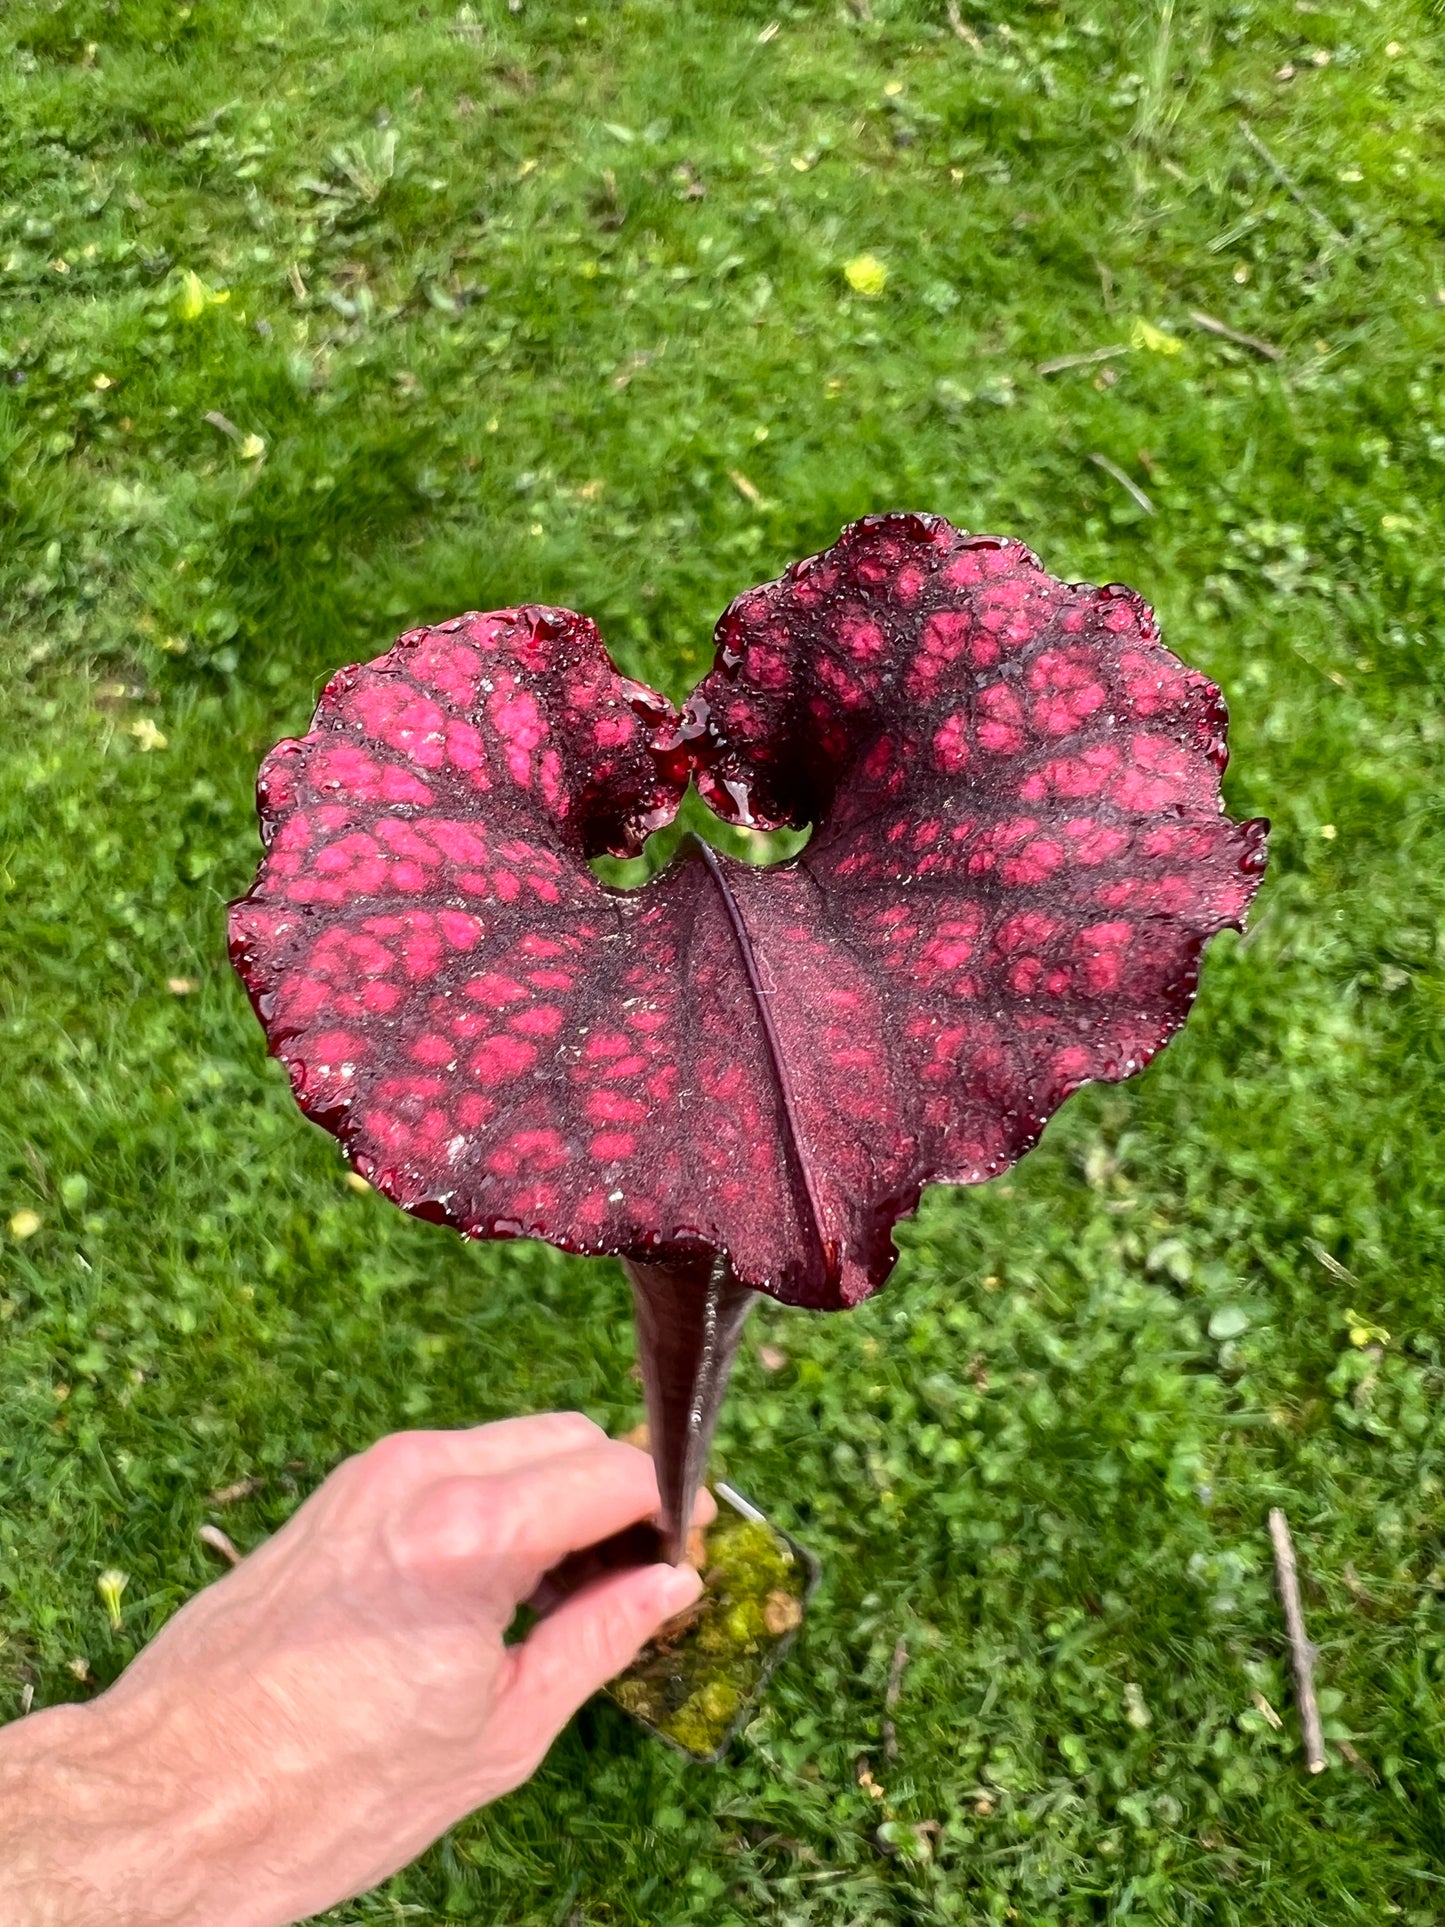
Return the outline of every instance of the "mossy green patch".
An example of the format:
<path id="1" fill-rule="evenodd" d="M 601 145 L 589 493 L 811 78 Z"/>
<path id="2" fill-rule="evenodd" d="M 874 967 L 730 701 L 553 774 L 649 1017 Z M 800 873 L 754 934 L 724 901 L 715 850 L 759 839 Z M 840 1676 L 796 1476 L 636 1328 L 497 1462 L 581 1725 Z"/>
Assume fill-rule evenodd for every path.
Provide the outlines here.
<path id="1" fill-rule="evenodd" d="M 715 1757 L 746 1708 L 763 1687 L 774 1663 L 796 1632 L 809 1586 L 809 1571 L 785 1538 L 767 1524 L 724 1515 L 707 1535 L 706 1594 L 671 1635 L 665 1634 L 646 1648 L 629 1672 L 606 1689 L 620 1707 L 688 1752 L 700 1758 Z"/>

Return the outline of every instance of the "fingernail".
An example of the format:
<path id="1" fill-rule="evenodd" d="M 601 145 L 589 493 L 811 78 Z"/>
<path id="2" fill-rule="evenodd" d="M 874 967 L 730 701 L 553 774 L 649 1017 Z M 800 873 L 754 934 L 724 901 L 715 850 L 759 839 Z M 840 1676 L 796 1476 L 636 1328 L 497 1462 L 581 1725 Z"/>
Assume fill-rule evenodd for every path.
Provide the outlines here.
<path id="1" fill-rule="evenodd" d="M 701 1577 L 690 1565 L 663 1568 L 658 1583 L 658 1601 L 660 1609 L 668 1616 L 674 1615 L 693 1603 L 700 1595 L 703 1589 Z"/>

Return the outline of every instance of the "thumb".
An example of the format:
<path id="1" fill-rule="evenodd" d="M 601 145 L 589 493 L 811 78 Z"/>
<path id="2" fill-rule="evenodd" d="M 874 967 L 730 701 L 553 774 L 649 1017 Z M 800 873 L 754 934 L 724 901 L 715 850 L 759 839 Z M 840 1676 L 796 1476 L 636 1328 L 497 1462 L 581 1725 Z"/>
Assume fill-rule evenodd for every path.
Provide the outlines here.
<path id="1" fill-rule="evenodd" d="M 569 1717 L 598 1689 L 624 1669 L 661 1625 L 693 1603 L 702 1593 L 702 1580 L 691 1566 L 654 1565 L 606 1577 L 574 1596 L 537 1625 L 523 1644 L 510 1650 L 511 1672 L 498 1710 L 540 1760 Z"/>

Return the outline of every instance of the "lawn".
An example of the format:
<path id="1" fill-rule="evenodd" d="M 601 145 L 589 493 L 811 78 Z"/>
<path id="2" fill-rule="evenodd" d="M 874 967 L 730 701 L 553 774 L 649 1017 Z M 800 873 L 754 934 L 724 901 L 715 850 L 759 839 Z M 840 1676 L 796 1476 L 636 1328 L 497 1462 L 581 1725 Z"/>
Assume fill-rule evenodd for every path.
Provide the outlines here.
<path id="1" fill-rule="evenodd" d="M 1445 1912 L 1445 1191 L 1436 1147 L 1445 1110 L 1445 673 L 1443 669 L 1445 26 L 1411 0 L 1067 0 L 1059 7 L 988 0 L 191 0 L 11 0 L 0 19 L 0 939 L 0 1718 L 99 1688 L 219 1565 L 196 1533 L 207 1520 L 251 1545 L 342 1457 L 389 1429 L 573 1405 L 622 1430 L 639 1417 L 626 1286 L 615 1265 L 457 1239 L 349 1186 L 333 1143 L 300 1119 L 224 958 L 224 906 L 255 869 L 254 767 L 275 738 L 303 727 L 321 680 L 417 621 L 533 599 L 590 611 L 626 669 L 680 697 L 709 660 L 711 625 L 728 599 L 870 510 L 912 506 L 1029 540 L 1057 574 L 1137 585 L 1179 653 L 1221 682 L 1233 709 L 1230 808 L 1274 818 L 1272 861 L 1249 938 L 1215 943 L 1189 1030 L 1135 1083 L 1080 1093 L 1017 1172 L 980 1190 L 930 1192 L 887 1290 L 853 1315 L 759 1312 L 719 1438 L 727 1473 L 821 1555 L 826 1579 L 801 1643 L 722 1768 L 691 1768 L 597 1706 L 562 1738 L 538 1779 L 333 1920 L 590 1927 L 628 1923 L 1435 1923 Z M 1294 1523 L 1330 1741 L 1330 1770 L 1306 1773 L 1264 1526 L 1276 1503 Z M 114 1632 L 96 1578 L 129 1574 Z M 898 1642 L 906 1649 L 887 1747 L 884 1704 Z"/>

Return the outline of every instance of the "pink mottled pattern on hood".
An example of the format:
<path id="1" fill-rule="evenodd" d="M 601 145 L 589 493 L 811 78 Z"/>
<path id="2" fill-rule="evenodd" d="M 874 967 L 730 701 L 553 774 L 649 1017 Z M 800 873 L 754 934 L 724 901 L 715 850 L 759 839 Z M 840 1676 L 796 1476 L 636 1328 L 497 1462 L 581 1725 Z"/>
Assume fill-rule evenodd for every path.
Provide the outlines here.
<path id="1" fill-rule="evenodd" d="M 477 1237 L 536 1236 L 573 1251 L 658 1260 L 717 1249 L 745 1284 L 815 1308 L 855 1304 L 883 1283 L 896 1257 L 891 1233 L 929 1181 L 977 1183 L 1011 1166 L 1073 1089 L 1137 1072 L 1188 1016 L 1205 943 L 1243 919 L 1263 871 L 1267 825 L 1222 814 L 1226 713 L 1217 689 L 1162 648 L 1150 609 L 1130 590 L 1060 583 L 1019 542 L 961 534 L 940 518 L 900 514 L 853 524 L 833 548 L 737 599 L 718 624 L 718 661 L 680 715 L 660 695 L 619 675 L 586 617 L 528 606 L 408 633 L 385 656 L 332 678 L 305 739 L 280 743 L 263 765 L 258 796 L 266 854 L 253 890 L 231 908 L 231 954 L 304 1112 L 340 1137 L 357 1169 L 400 1205 Z M 608 889 L 587 865 L 599 853 L 630 854 L 674 815 L 690 778 L 728 822 L 815 827 L 797 859 L 762 871 L 691 841 L 640 891 Z"/>

